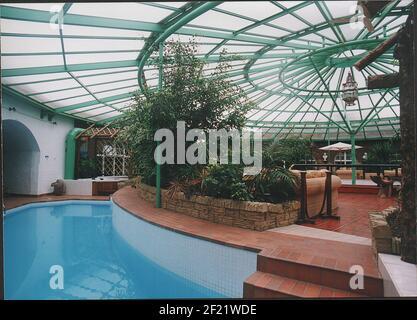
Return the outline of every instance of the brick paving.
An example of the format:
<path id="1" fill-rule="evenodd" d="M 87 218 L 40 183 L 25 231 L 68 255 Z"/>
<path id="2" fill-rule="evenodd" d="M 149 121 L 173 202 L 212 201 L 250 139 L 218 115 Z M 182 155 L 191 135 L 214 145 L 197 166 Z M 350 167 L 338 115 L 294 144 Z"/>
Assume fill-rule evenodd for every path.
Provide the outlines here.
<path id="1" fill-rule="evenodd" d="M 214 223 L 167 210 L 155 208 L 154 204 L 141 199 L 134 188 L 127 187 L 116 192 L 112 197 L 113 201 L 125 210 L 138 217 L 149 222 L 174 231 L 220 243 L 266 253 L 270 256 L 288 258 L 291 253 L 291 259 L 323 267 L 331 259 L 336 259 L 333 267 L 346 272 L 352 264 L 361 264 L 366 268 L 368 273 L 375 276 L 379 275 L 371 247 L 362 245 L 320 239 L 308 238 L 286 234 L 282 234 L 270 231 L 261 232 L 229 226 Z"/>
<path id="2" fill-rule="evenodd" d="M 338 201 L 339 207 L 335 213 L 340 216 L 340 220 L 326 219 L 316 219 L 314 224 L 304 224 L 306 226 L 343 233 L 364 237 L 371 238 L 371 233 L 369 224 L 368 213 L 370 211 L 386 209 L 388 207 L 396 204 L 396 198 L 383 198 L 379 197 L 375 194 L 342 193 L 341 193 L 340 192 Z"/>
<path id="3" fill-rule="evenodd" d="M 352 265 L 359 265 L 363 267 L 365 280 L 365 296 L 382 296 L 383 292 L 381 278 L 371 246 L 365 245 L 291 235 L 267 231 L 261 232 L 218 224 L 164 209 L 155 208 L 153 203 L 145 201 L 138 196 L 138 191 L 130 186 L 116 192 L 112 197 L 115 203 L 133 215 L 148 222 L 180 233 L 231 246 L 253 250 L 258 252 L 258 260 L 257 271 L 267 275 L 265 281 L 248 278 L 244 286 L 244 296 L 248 298 L 253 297 L 270 297 L 293 296 L 303 297 L 304 293 L 298 294 L 300 284 L 307 286 L 317 285 L 314 290 L 320 289 L 320 296 L 333 297 L 339 296 L 352 297 L 352 292 L 349 286 L 349 280 L 352 275 L 349 272 Z M 276 288 L 271 291 L 270 282 L 277 280 L 277 276 L 295 286 L 282 291 Z"/>

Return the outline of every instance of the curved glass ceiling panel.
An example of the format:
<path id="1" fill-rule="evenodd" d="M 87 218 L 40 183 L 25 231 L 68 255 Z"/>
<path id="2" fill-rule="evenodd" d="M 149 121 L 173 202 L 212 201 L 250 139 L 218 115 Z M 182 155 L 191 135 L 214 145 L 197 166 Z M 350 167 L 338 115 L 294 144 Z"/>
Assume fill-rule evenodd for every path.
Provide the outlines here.
<path id="1" fill-rule="evenodd" d="M 74 5 L 69 9 L 68 13 L 90 16 L 111 18 L 127 20 L 132 20 L 148 22 L 157 22 L 168 16 L 172 11 L 167 9 L 154 7 L 139 3 L 127 3 L 121 2 L 116 4 L 114 3 L 107 3 L 78 3 Z"/>
<path id="2" fill-rule="evenodd" d="M 393 57 L 393 48 L 389 49 L 361 71 L 355 69 L 354 64 L 383 41 L 400 29 L 410 12 L 411 0 L 390 1 L 372 18 L 373 32 L 369 32 L 363 25 L 350 23 L 357 10 L 357 1 L 314 1 L 200 2 L 164 2 L 128 3 L 2 4 L 1 10 L 2 87 L 12 93 L 26 96 L 60 113 L 90 121 L 103 122 L 116 120 L 128 106 L 132 95 L 136 90 L 158 89 L 158 59 L 156 53 L 147 52 L 145 44 L 158 46 L 159 42 L 174 40 L 186 43 L 193 37 L 198 46 L 198 57 L 208 62 L 203 73 L 208 76 L 217 65 L 220 52 L 225 51 L 232 67 L 227 73 L 228 78 L 243 89 L 254 103 L 254 107 L 247 115 L 247 126 L 263 131 L 265 138 L 279 138 L 304 136 L 316 139 L 348 139 L 351 133 L 356 133 L 357 138 L 374 139 L 396 135 L 399 129 L 399 101 L 397 88 L 372 90 L 367 89 L 367 76 L 398 72 L 398 63 Z M 346 106 L 341 97 L 341 87 L 350 72 L 359 86 L 359 98 L 353 106 Z"/>

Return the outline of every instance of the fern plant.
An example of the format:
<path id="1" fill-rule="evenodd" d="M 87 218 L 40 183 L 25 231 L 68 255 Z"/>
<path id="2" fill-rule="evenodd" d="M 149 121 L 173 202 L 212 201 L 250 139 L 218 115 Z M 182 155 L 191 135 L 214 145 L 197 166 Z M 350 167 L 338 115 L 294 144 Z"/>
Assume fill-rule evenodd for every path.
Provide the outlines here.
<path id="1" fill-rule="evenodd" d="M 251 200 L 253 199 L 252 195 L 248 192 L 246 185 L 243 181 L 243 167 L 239 165 L 212 165 L 208 167 L 207 175 L 202 182 L 202 190 L 203 194 L 214 197 L 238 200 Z"/>
<path id="2" fill-rule="evenodd" d="M 245 179 L 249 191 L 257 201 L 263 201 L 275 203 L 295 199 L 299 188 L 299 180 L 297 176 L 290 171 L 280 166 L 269 168 L 263 168 L 259 174 L 252 176 L 246 176 Z"/>
<path id="3" fill-rule="evenodd" d="M 387 164 L 391 163 L 391 160 L 393 152 L 393 143 L 390 141 L 384 141 L 382 142 L 378 142 L 372 145 L 369 149 L 368 154 L 368 158 L 365 163 L 380 164 Z"/>

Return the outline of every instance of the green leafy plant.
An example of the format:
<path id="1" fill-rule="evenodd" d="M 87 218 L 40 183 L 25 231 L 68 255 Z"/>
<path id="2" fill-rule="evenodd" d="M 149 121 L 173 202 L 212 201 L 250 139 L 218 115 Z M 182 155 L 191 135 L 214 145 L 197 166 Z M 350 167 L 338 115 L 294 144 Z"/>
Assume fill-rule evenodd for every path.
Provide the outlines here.
<path id="1" fill-rule="evenodd" d="M 168 192 L 168 198 L 172 198 L 174 194 L 179 192 L 183 192 L 187 198 L 194 194 L 198 194 L 198 191 L 201 185 L 202 181 L 201 179 L 193 179 L 185 178 L 185 179 L 174 181 L 169 183 Z"/>
<path id="2" fill-rule="evenodd" d="M 312 159 L 311 145 L 311 141 L 307 139 L 298 139 L 290 138 L 292 139 L 279 140 L 275 140 L 270 144 L 264 147 L 263 158 L 263 167 L 270 167 L 278 165 L 283 165 L 284 163 L 287 168 L 296 163 L 302 163 L 306 159 Z"/>
<path id="3" fill-rule="evenodd" d="M 394 211 L 390 213 L 386 216 L 386 220 L 390 228 L 393 235 L 393 236 L 401 238 L 402 237 L 401 224 L 401 212 L 399 208 Z"/>
<path id="4" fill-rule="evenodd" d="M 194 165 L 186 165 L 180 167 L 176 180 L 169 182 L 168 191 L 168 196 L 171 198 L 175 192 L 183 192 L 187 198 L 194 194 L 201 194 L 201 186 L 203 179 L 207 176 L 207 171 L 205 167 Z"/>
<path id="5" fill-rule="evenodd" d="M 156 91 L 147 91 L 144 96 L 137 94 L 132 101 L 132 105 L 119 122 L 120 132 L 117 139 L 130 147 L 132 174 L 140 175 L 146 184 L 155 185 L 155 171 L 154 152 L 156 144 L 153 140 L 154 133 L 161 128 L 170 129 L 175 135 L 177 130 L 177 121 L 185 121 L 187 130 L 197 128 L 207 131 L 211 129 L 241 129 L 245 122 L 245 114 L 252 106 L 243 91 L 227 79 L 227 72 L 230 66 L 224 56 L 225 52 L 221 53 L 219 62 L 211 74 L 207 75 L 204 61 L 196 57 L 197 47 L 193 41 L 188 44 L 177 42 L 170 42 L 165 46 L 163 75 L 164 83 L 162 90 Z M 166 164 L 161 166 L 161 185 L 168 188 L 170 193 L 181 191 L 188 196 L 200 193 L 210 196 L 240 200 L 250 200 L 279 202 L 294 196 L 296 188 L 296 180 L 289 171 L 276 165 L 286 161 L 289 165 L 304 159 L 309 147 L 309 141 L 296 140 L 292 142 L 282 142 L 267 149 L 268 153 L 264 156 L 266 168 L 258 175 L 254 176 L 252 181 L 244 181 L 243 176 L 243 165 L 170 165 Z"/>
<path id="6" fill-rule="evenodd" d="M 222 128 L 229 129 L 233 128 L 241 129 L 245 121 L 245 115 L 252 105 L 241 88 L 231 82 L 227 77 L 227 72 L 231 67 L 225 57 L 225 52 L 221 53 L 219 62 L 211 73 L 204 70 L 206 65 L 204 61 L 196 57 L 197 47 L 194 40 L 187 44 L 173 41 L 165 44 L 163 60 L 164 65 L 163 72 L 164 85 L 160 91 L 147 91 L 145 95 L 136 94 L 129 109 L 119 121 L 118 125 L 121 130 L 118 136 L 119 142 L 129 146 L 131 151 L 131 174 L 142 176 L 144 182 L 151 185 L 155 185 L 155 169 L 154 152 L 156 144 L 153 140 L 154 134 L 158 129 L 163 128 L 169 129 L 175 134 L 177 130 L 177 121 L 185 121 L 187 130 L 194 128 L 205 130 Z M 169 186 L 171 182 L 180 182 L 185 177 L 181 174 L 186 165 L 161 165 L 161 183 L 163 187 Z M 188 142 L 187 146 L 193 142 Z"/>
<path id="7" fill-rule="evenodd" d="M 390 141 L 383 141 L 381 142 L 377 142 L 372 145 L 368 150 L 368 153 L 367 151 L 368 156 L 365 162 L 367 163 L 376 164 L 389 164 L 392 162 L 393 158 L 393 143 Z"/>
<path id="8" fill-rule="evenodd" d="M 80 159 L 79 165 L 78 168 L 78 172 L 79 178 L 88 178 L 95 177 L 97 174 L 97 170 L 95 161 L 91 159 Z"/>
<path id="9" fill-rule="evenodd" d="M 253 176 L 249 176 L 245 178 L 249 191 L 257 201 L 263 201 L 275 203 L 295 199 L 296 197 L 299 186 L 299 182 L 298 177 L 288 170 L 279 166 L 275 166 L 277 167 L 263 168 L 259 174 Z"/>
<path id="10" fill-rule="evenodd" d="M 246 185 L 243 181 L 243 167 L 239 165 L 213 165 L 208 167 L 207 171 L 207 175 L 202 182 L 202 190 L 203 194 L 214 197 L 239 200 L 249 200 L 254 199 L 248 191 Z"/>

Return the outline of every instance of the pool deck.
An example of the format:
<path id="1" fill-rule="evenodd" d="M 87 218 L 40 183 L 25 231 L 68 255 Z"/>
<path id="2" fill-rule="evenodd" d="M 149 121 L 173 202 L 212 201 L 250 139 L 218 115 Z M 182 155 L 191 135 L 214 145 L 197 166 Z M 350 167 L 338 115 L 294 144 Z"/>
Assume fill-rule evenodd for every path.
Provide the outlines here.
<path id="1" fill-rule="evenodd" d="M 385 209 L 396 204 L 396 198 L 381 198 L 374 194 L 346 193 L 339 193 L 338 205 L 339 206 L 335 213 L 340 216 L 340 220 L 328 219 L 323 219 L 319 218 L 315 220 L 315 224 L 304 224 L 305 226 L 332 231 L 363 237 L 371 238 L 371 232 L 369 224 L 368 212 L 373 211 L 377 211 Z"/>
<path id="2" fill-rule="evenodd" d="M 58 196 L 50 194 L 45 195 L 33 196 L 20 196 L 16 195 L 10 196 L 4 196 L 4 206 L 6 210 L 21 206 L 27 204 L 32 203 L 45 202 L 54 201 L 77 200 L 97 200 L 101 201 L 105 200 L 109 200 L 111 198 L 108 196 L 73 196 L 67 195 Z"/>
<path id="3" fill-rule="evenodd" d="M 176 232 L 226 245 L 258 252 L 257 272 L 247 279 L 244 286 L 244 297 L 258 298 L 273 297 L 353 297 L 358 296 L 358 291 L 349 289 L 349 281 L 352 276 L 349 269 L 355 265 L 363 268 L 365 287 L 360 296 L 383 296 L 383 290 L 382 281 L 371 246 L 367 245 L 281 233 L 272 231 L 265 231 L 261 232 L 218 224 L 167 210 L 155 208 L 154 204 L 140 199 L 135 188 L 125 187 L 115 193 L 112 197 L 113 202 L 135 216 L 148 222 Z"/>
<path id="4" fill-rule="evenodd" d="M 167 210 L 155 208 L 154 204 L 140 199 L 135 188 L 126 187 L 113 194 L 112 199 L 116 204 L 135 216 L 155 225 L 180 233 L 221 244 L 254 251 L 258 253 L 257 262 L 257 271 L 244 282 L 244 298 L 313 297 L 354 297 L 365 296 L 378 297 L 383 296 L 383 284 L 372 249 L 369 243 L 368 211 L 383 209 L 394 203 L 394 198 L 383 199 L 367 194 L 340 194 L 338 214 L 342 217 L 340 221 L 332 220 L 317 220 L 316 225 L 304 225 L 310 232 L 304 232 L 300 228 L 294 232 L 271 230 L 261 232 L 218 224 Z M 36 197 L 31 196 L 11 197 L 5 198 L 5 205 L 7 209 L 34 202 L 73 200 L 109 200 L 108 196 L 61 196 L 45 195 Z M 355 265 L 363 267 L 365 288 L 361 291 L 350 289 L 349 282 L 351 277 L 350 268 Z M 311 227 L 328 230 L 328 232 L 311 232 L 316 229 L 307 227 Z"/>

